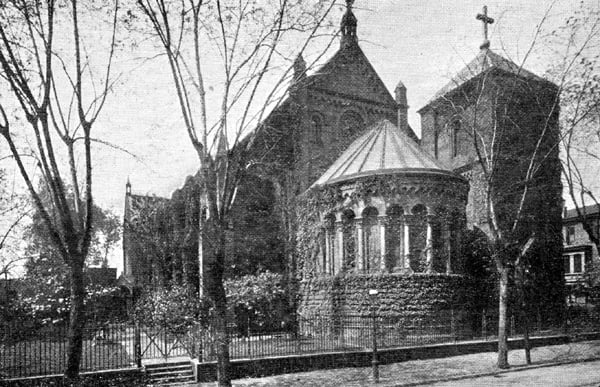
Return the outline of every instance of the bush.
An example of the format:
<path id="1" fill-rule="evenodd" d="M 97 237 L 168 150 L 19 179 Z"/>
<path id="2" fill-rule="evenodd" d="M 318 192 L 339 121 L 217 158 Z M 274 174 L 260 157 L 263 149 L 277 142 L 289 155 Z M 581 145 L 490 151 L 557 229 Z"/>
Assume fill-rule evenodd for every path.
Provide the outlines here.
<path id="1" fill-rule="evenodd" d="M 255 332 L 263 332 L 280 331 L 289 328 L 291 321 L 289 321 L 288 292 L 286 292 L 283 275 L 270 272 L 264 272 L 256 275 L 248 275 L 226 281 L 225 285 L 229 310 L 235 315 L 236 328 L 241 335 L 247 335 L 248 331 Z"/>
<path id="2" fill-rule="evenodd" d="M 174 286 L 167 289 L 160 289 L 144 293 L 136 302 L 133 314 L 135 320 L 146 325 L 161 326 L 176 330 L 187 328 L 197 323 L 205 324 L 206 323 L 209 310 L 206 302 L 199 299 L 196 293 L 181 286 Z"/>

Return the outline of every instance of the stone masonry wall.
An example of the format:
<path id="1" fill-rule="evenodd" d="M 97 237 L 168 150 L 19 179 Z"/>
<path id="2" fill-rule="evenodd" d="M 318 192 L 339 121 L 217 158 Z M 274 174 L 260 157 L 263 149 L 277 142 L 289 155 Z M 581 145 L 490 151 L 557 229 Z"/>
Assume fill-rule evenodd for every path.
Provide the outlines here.
<path id="1" fill-rule="evenodd" d="M 329 315 L 333 316 L 354 315 L 368 315 L 371 311 L 371 300 L 369 296 L 369 289 L 375 289 L 379 292 L 375 300 L 377 314 L 407 318 L 419 318 L 437 314 L 446 311 L 466 311 L 473 295 L 471 291 L 471 280 L 461 275 L 431 274 L 414 274 L 410 275 L 392 274 L 371 275 L 347 274 L 343 276 L 317 278 L 305 281 L 301 285 L 301 294 L 300 313 L 308 315 Z"/>

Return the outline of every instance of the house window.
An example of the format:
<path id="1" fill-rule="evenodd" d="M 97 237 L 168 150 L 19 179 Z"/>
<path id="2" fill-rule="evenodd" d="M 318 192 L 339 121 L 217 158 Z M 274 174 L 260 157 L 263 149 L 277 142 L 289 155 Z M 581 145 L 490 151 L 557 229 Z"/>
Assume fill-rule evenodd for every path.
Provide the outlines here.
<path id="1" fill-rule="evenodd" d="M 574 243 L 575 231 L 575 227 L 573 226 L 568 226 L 566 232 L 566 242 L 567 244 L 571 244 Z"/>
<path id="2" fill-rule="evenodd" d="M 582 254 L 575 254 L 573 259 L 574 259 L 573 273 L 582 273 L 584 270 L 582 258 L 583 260 L 583 258 Z"/>
<path id="3" fill-rule="evenodd" d="M 566 274 L 570 274 L 570 262 L 571 256 L 569 255 L 565 255 L 567 256 L 563 256 L 564 272 Z"/>

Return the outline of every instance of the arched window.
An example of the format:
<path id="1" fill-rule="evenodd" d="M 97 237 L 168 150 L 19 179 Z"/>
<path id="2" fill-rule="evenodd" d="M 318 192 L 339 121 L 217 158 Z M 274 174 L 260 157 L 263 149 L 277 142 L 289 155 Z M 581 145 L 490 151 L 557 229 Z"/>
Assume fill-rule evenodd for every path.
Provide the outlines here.
<path id="1" fill-rule="evenodd" d="M 461 124 L 459 120 L 455 120 L 452 124 L 451 129 L 452 151 L 452 157 L 456 157 L 459 155 L 460 151 L 460 143 L 459 138 L 460 134 Z"/>
<path id="2" fill-rule="evenodd" d="M 402 207 L 398 205 L 392 205 L 387 209 L 386 214 L 388 218 L 388 227 L 386 231 L 386 266 L 388 269 L 399 268 L 403 268 L 403 218 L 404 212 Z"/>
<path id="3" fill-rule="evenodd" d="M 317 114 L 313 114 L 311 118 L 311 135 L 314 140 L 315 144 L 319 145 L 319 146 L 323 145 L 322 132 L 323 125 L 323 121 L 321 117 Z"/>
<path id="4" fill-rule="evenodd" d="M 335 255 L 335 216 L 332 214 L 328 214 L 325 218 L 325 236 L 324 234 L 325 244 L 322 266 L 322 271 L 328 274 L 332 274 L 334 269 Z"/>
<path id="5" fill-rule="evenodd" d="M 410 268 L 417 272 L 422 272 L 426 270 L 426 253 L 425 249 L 427 244 L 427 210 L 425 206 L 421 204 L 417 204 L 411 209 L 412 219 L 410 230 Z"/>
<path id="6" fill-rule="evenodd" d="M 352 110 L 348 110 L 341 115 L 339 122 L 339 136 L 349 139 L 353 138 L 364 129 L 365 125 L 363 118 L 360 114 Z"/>
<path id="7" fill-rule="evenodd" d="M 355 219 L 355 215 L 353 211 L 348 209 L 343 212 L 342 217 L 343 239 L 343 270 L 351 270 L 355 267 L 356 255 L 356 229 L 354 219 Z"/>
<path id="8" fill-rule="evenodd" d="M 380 258 L 380 238 L 379 234 L 378 213 L 377 209 L 373 207 L 367 207 L 363 212 L 362 216 L 363 218 L 364 246 L 365 262 L 366 264 L 365 271 L 370 272 L 374 272 L 378 271 Z"/>

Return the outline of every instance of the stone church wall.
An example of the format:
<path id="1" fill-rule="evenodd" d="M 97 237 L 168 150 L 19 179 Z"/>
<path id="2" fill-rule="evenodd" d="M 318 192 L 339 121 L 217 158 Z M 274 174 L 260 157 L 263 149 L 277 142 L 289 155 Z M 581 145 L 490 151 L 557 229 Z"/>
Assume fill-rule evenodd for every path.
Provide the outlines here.
<path id="1" fill-rule="evenodd" d="M 371 313 L 372 301 L 369 295 L 369 289 L 375 289 L 379 292 L 376 298 L 376 310 L 378 314 L 406 319 L 415 319 L 434 316 L 446 315 L 453 312 L 465 314 L 472 299 L 472 280 L 462 275 L 430 274 L 396 275 L 392 274 L 368 275 L 351 274 L 346 276 L 316 278 L 305 281 L 301 284 L 301 294 L 300 315 L 329 315 L 335 318 L 347 315 L 367 316 Z"/>

